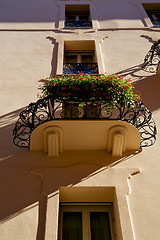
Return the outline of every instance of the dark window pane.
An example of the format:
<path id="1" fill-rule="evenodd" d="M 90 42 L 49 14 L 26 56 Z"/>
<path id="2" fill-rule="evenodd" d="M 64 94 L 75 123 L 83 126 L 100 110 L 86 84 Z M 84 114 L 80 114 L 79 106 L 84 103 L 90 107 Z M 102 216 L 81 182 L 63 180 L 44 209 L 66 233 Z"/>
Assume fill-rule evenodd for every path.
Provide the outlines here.
<path id="1" fill-rule="evenodd" d="M 93 63 L 93 56 L 91 55 L 81 55 L 81 59 L 82 63 Z"/>
<path id="2" fill-rule="evenodd" d="M 76 21 L 76 16 L 66 16 L 66 20 L 69 21 Z"/>
<path id="3" fill-rule="evenodd" d="M 63 235 L 62 240 L 82 240 L 82 213 L 80 212 L 63 212 Z"/>
<path id="4" fill-rule="evenodd" d="M 158 21 L 159 19 L 160 21 L 160 12 L 158 13 L 155 14 L 155 15 Z"/>
<path id="5" fill-rule="evenodd" d="M 79 21 L 88 21 L 88 16 L 79 16 Z"/>
<path id="6" fill-rule="evenodd" d="M 69 55 L 67 56 L 66 54 L 65 59 L 65 63 L 77 63 L 77 56 L 75 55 Z"/>
<path id="7" fill-rule="evenodd" d="M 154 10 L 148 10 L 146 11 L 151 21 L 158 20 L 160 20 L 160 11 L 156 10 L 158 11 Z"/>
<path id="8" fill-rule="evenodd" d="M 90 212 L 91 231 L 91 240 L 111 240 L 111 233 L 109 219 L 109 213 L 107 212 Z"/>

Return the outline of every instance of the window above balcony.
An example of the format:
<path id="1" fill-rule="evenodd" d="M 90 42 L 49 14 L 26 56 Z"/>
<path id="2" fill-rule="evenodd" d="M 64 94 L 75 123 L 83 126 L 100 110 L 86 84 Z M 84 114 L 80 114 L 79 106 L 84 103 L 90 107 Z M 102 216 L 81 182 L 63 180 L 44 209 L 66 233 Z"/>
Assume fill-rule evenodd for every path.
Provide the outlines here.
<path id="1" fill-rule="evenodd" d="M 153 24 L 153 26 L 160 26 L 160 10 L 149 10 L 147 11 L 146 11 L 150 19 Z"/>
<path id="2" fill-rule="evenodd" d="M 86 74 L 84 73 L 93 74 L 97 74 L 98 72 L 98 68 L 97 64 L 94 60 L 94 51 L 65 51 L 64 58 L 63 73 L 66 74 L 77 74 L 81 73 Z"/>
<path id="3" fill-rule="evenodd" d="M 71 4 L 67 4 L 65 7 L 65 27 L 68 28 L 68 27 L 75 28 L 90 28 L 92 27 L 92 23 L 90 17 L 90 12 L 89 5 L 87 4 L 80 4 L 82 5 L 75 4 L 69 5 Z"/>
<path id="4" fill-rule="evenodd" d="M 65 42 L 64 47 L 64 59 L 63 70 L 63 74 L 77 74 L 81 73 L 86 74 L 98 74 L 98 67 L 96 58 L 94 41 L 73 41 L 71 42 Z"/>
<path id="5" fill-rule="evenodd" d="M 154 26 L 160 26 L 160 3 L 145 3 L 147 4 L 143 4 L 143 6 L 147 14 L 153 25 Z"/>

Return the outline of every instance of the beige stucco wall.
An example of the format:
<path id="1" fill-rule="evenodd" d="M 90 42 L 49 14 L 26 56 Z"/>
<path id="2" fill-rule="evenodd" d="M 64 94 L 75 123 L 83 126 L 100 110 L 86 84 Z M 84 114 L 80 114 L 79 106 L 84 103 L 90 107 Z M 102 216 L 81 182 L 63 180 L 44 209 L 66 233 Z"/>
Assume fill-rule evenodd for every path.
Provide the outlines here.
<path id="1" fill-rule="evenodd" d="M 19 239 L 30 240 L 57 240 L 59 193 L 60 187 L 114 187 L 117 192 L 117 203 L 115 212 L 119 211 L 117 231 L 118 239 L 131 239 L 138 240 L 159 239 L 160 209 L 160 197 L 159 193 L 160 185 L 160 142 L 159 138 L 160 120 L 160 75 L 146 73 L 140 69 L 145 55 L 150 48 L 154 41 L 158 40 L 160 35 L 158 27 L 153 28 L 139 0 L 135 1 L 121 0 L 60 1 L 56 0 L 50 1 L 30 1 L 22 0 L 7 1 L 0 0 L 0 132 L 0 174 L 1 178 L 0 185 L 1 192 L 0 197 L 0 240 L 15 240 Z M 154 145 L 135 154 L 128 152 L 121 157 L 112 157 L 103 151 L 64 151 L 65 159 L 61 156 L 56 159 L 47 157 L 43 152 L 31 152 L 25 149 L 18 148 L 12 144 L 12 132 L 19 113 L 26 105 L 37 100 L 39 80 L 56 72 L 56 62 L 62 65 L 63 53 L 57 60 L 57 53 L 61 52 L 65 40 L 69 41 L 84 40 L 95 40 L 98 54 L 98 63 L 102 72 L 115 73 L 129 77 L 136 82 L 136 88 L 141 91 L 144 105 L 153 112 L 158 131 L 157 140 Z M 77 4 L 91 4 L 94 29 L 82 29 L 78 30 L 58 28 L 60 19 L 63 23 L 63 12 L 65 3 Z M 149 2 L 160 3 L 159 0 L 150 1 L 144 0 L 145 3 Z"/>

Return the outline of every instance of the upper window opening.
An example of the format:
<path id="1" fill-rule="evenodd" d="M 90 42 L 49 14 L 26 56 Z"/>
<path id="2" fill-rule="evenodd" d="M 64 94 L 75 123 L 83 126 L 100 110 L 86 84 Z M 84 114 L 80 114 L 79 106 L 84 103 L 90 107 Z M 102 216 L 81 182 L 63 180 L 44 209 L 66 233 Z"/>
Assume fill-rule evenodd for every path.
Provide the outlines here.
<path id="1" fill-rule="evenodd" d="M 153 25 L 154 26 L 160 26 L 160 4 L 158 3 L 145 3 L 147 4 L 143 4 L 143 6 L 145 10 Z"/>
<path id="2" fill-rule="evenodd" d="M 148 10 L 147 13 L 154 26 L 160 26 L 160 10 Z"/>
<path id="3" fill-rule="evenodd" d="M 95 50 L 95 46 L 94 41 L 70 41 L 72 42 L 66 41 L 64 44 L 64 59 L 63 70 L 63 74 L 77 74 L 81 73 L 86 74 L 98 74 L 98 68 L 96 55 Z"/>
<path id="4" fill-rule="evenodd" d="M 92 27 L 92 23 L 90 19 L 90 12 L 89 5 L 87 4 L 80 4 L 82 5 L 75 4 L 69 5 L 71 4 L 67 4 L 66 6 L 65 4 L 65 27 L 83 28 L 85 27 L 89 28 Z"/>

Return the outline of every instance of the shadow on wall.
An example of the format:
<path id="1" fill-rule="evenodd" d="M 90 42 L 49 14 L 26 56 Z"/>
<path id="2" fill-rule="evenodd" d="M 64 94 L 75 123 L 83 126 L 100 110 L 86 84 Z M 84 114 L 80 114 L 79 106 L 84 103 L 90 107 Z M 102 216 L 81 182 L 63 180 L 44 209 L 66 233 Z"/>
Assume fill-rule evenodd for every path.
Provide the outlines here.
<path id="1" fill-rule="evenodd" d="M 54 193 L 58 190 L 60 186 L 73 186 L 78 183 L 97 174 L 102 171 L 112 167 L 132 157 L 135 153 L 128 152 L 126 155 L 120 158 L 116 157 L 112 157 L 104 151 L 101 152 L 95 151 L 94 157 L 90 152 L 83 151 L 72 153 L 73 157 L 71 160 L 69 151 L 64 152 L 65 156 L 65 162 L 63 159 L 61 154 L 59 158 L 54 159 L 47 157 L 44 153 L 36 152 L 31 152 L 25 149 L 19 148 L 13 145 L 12 140 L 12 132 L 19 113 L 23 109 L 20 109 L 0 117 L 0 134 L 1 138 L 0 143 L 0 174 L 1 178 L 0 185 L 1 192 L 0 203 L 1 207 L 0 216 L 1 223 L 6 222 L 22 213 L 26 207 L 30 208 L 32 204 L 38 204 L 39 208 L 39 216 L 36 240 L 44 240 L 45 230 L 45 220 L 46 214 L 47 196 L 43 195 L 43 184 L 37 173 L 44 174 L 48 180 L 49 184 L 47 188 L 47 193 Z M 141 80 L 136 82 L 136 89 L 141 91 L 144 105 L 151 111 L 155 111 L 160 108 L 160 96 L 159 92 L 160 86 L 160 75 L 144 76 L 139 76 L 140 66 L 142 65 L 138 65 L 120 72 L 116 74 L 120 74 L 124 77 L 129 74 L 133 77 L 136 77 Z"/>
<path id="2" fill-rule="evenodd" d="M 124 70 L 120 72 L 115 73 L 118 74 L 125 78 L 126 77 L 129 75 L 131 76 L 131 79 L 138 79 L 135 83 L 135 89 L 140 91 L 141 93 L 142 101 L 145 106 L 151 111 L 155 111 L 160 108 L 160 96 L 159 92 L 160 86 L 160 74 L 153 74 L 147 77 L 145 71 L 143 76 L 142 73 L 142 67 L 141 69 L 142 64 L 129 68 Z"/>
<path id="3" fill-rule="evenodd" d="M 54 38 L 49 36 L 45 39 L 47 39 L 50 40 L 54 46 L 53 49 L 52 57 L 51 64 L 51 74 L 49 75 L 55 76 L 56 75 L 57 65 L 57 60 L 58 56 L 57 58 L 58 52 L 58 44 Z"/>
<path id="4" fill-rule="evenodd" d="M 124 78 L 128 77 L 129 74 L 131 77 L 131 78 L 135 78 L 142 79 L 146 76 L 144 75 L 140 75 L 139 73 L 142 69 L 142 64 L 139 64 L 124 70 L 116 73 L 114 74 L 120 75 Z"/>
<path id="5" fill-rule="evenodd" d="M 5 23 L 9 22 L 12 23 L 16 23 L 20 22 L 22 23 L 26 22 L 31 23 L 39 23 L 37 22 L 46 23 L 51 22 L 56 24 L 57 26 L 59 8 L 53 3 L 55 2 L 38 0 L 32 1 L 25 1 L 21 2 L 19 1 L 15 1 L 14 4 L 12 2 L 8 1 L 3 1 L 3 2 L 0 0 L 0 22 L 4 22 Z"/>
<path id="6" fill-rule="evenodd" d="M 8 1 L 0 1 L 0 21 L 3 22 L 55 22 L 60 16 L 58 15 L 59 11 L 59 5 L 58 7 L 56 1 L 48 1 L 36 0 L 34 1 L 24 1 L 26 2 L 15 1 L 14 4 L 12 2 Z M 143 18 L 139 12 L 139 10 L 131 3 L 127 4 L 123 4 L 123 1 L 118 4 L 116 3 L 101 6 L 97 6 L 96 5 L 97 15 L 99 15 L 100 21 L 106 20 L 119 19 L 129 19 L 127 20 L 137 19 L 141 18 L 142 22 L 144 22 Z"/>
<path id="7" fill-rule="evenodd" d="M 159 94 L 160 88 L 160 75 L 158 74 L 157 74 L 144 78 L 136 83 L 136 90 L 140 90 L 142 98 L 142 101 L 147 108 L 151 111 L 153 112 L 159 109 L 160 107 L 160 92 Z"/>
<path id="8" fill-rule="evenodd" d="M 46 212 L 47 196 L 43 195 L 43 184 L 40 178 L 36 173 L 38 172 L 46 174 L 49 184 L 47 188 L 47 194 L 56 192 L 60 186 L 66 186 L 70 185 L 72 186 L 90 177 L 107 168 L 110 168 L 122 161 L 126 161 L 128 157 L 132 157 L 130 152 L 121 158 L 111 156 L 104 151 L 95 151 L 94 158 L 90 151 L 83 151 L 73 153 L 74 157 L 70 160 L 71 153 L 66 150 L 65 157 L 65 162 L 63 159 L 61 154 L 59 158 L 54 159 L 48 157 L 44 154 L 39 152 L 32 152 L 25 149 L 14 146 L 12 142 L 12 133 L 16 119 L 19 113 L 22 109 L 18 110 L 10 113 L 1 117 L 0 120 L 0 134 L 1 138 L 0 145 L 0 174 L 1 178 L 0 185 L 1 192 L 0 203 L 1 208 L 0 217 L 1 224 L 15 218 L 17 216 L 26 211 L 24 208 L 32 208 L 31 204 L 35 206 L 38 201 L 39 209 L 39 216 L 36 240 L 44 240 L 45 230 L 45 222 Z"/>

